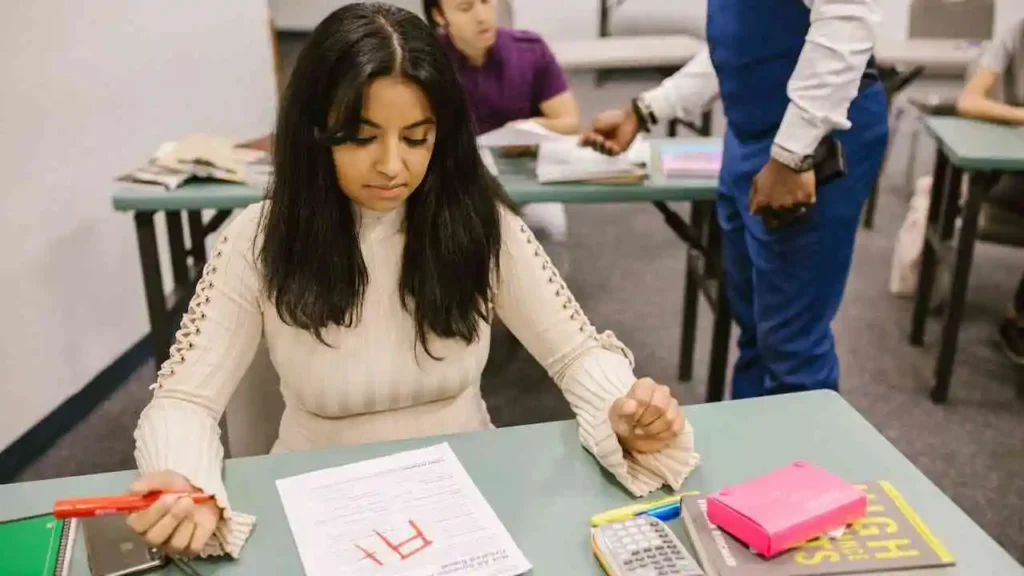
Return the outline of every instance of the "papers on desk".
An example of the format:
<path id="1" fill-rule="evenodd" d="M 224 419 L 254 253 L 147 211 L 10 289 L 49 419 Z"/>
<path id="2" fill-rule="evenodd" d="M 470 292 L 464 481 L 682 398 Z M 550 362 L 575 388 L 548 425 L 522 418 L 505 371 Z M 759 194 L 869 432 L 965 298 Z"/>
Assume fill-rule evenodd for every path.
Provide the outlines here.
<path id="1" fill-rule="evenodd" d="M 646 173 L 646 169 L 634 163 L 642 153 L 628 151 L 617 156 L 608 156 L 591 149 L 579 146 L 576 138 L 542 143 L 539 147 L 536 174 L 539 183 L 573 182 L 608 179 L 631 179 L 642 178 Z M 645 143 L 634 144 L 643 147 Z"/>
<path id="2" fill-rule="evenodd" d="M 240 183 L 262 188 L 269 182 L 272 170 L 271 158 L 266 150 L 240 145 L 224 137 L 200 133 L 189 135 L 179 141 L 163 143 L 146 164 L 118 178 L 119 181 L 159 185 L 169 190 L 175 189 L 191 178 L 201 178 Z"/>
<path id="3" fill-rule="evenodd" d="M 478 136 L 477 141 L 479 147 L 484 148 L 515 146 L 537 146 L 544 142 L 564 140 L 570 137 L 553 132 L 531 120 L 524 120 L 511 122 L 499 128 Z"/>
<path id="4" fill-rule="evenodd" d="M 530 570 L 531 566 L 500 522 L 446 442 L 426 448 L 278 480 L 277 487 L 296 543 L 306 576 L 517 576 Z"/>

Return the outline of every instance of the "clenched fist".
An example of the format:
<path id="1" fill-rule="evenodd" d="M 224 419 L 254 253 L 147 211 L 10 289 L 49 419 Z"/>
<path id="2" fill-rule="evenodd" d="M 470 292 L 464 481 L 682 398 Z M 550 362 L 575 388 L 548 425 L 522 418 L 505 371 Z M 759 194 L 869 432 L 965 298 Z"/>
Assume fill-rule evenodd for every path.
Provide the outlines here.
<path id="1" fill-rule="evenodd" d="M 660 384 L 649 378 L 643 378 L 636 381 L 626 395 L 614 401 L 609 412 L 610 422 L 623 447 L 637 453 L 656 452 L 671 443 L 684 429 L 685 421 L 678 402 L 673 398 L 668 387 Z"/>

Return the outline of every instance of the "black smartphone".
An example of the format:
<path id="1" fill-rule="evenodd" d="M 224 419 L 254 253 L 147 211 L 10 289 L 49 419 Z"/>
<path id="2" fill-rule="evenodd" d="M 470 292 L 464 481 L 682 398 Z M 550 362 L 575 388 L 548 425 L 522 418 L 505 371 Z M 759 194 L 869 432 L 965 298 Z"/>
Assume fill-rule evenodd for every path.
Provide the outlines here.
<path id="1" fill-rule="evenodd" d="M 831 182 L 845 176 L 847 172 L 847 168 L 845 152 L 840 141 L 830 134 L 825 136 L 819 143 L 813 155 L 814 161 L 813 168 L 815 175 L 815 186 L 817 190 Z M 773 210 L 767 209 L 762 212 L 766 226 L 770 229 L 779 229 L 800 219 L 806 212 L 809 206 L 803 206 L 794 208 Z"/>
<path id="2" fill-rule="evenodd" d="M 826 135 L 819 143 L 814 154 L 814 168 L 816 184 L 816 188 L 820 188 L 833 181 L 846 175 L 847 171 L 847 166 L 845 152 L 840 141 L 831 135 Z"/>
<path id="3" fill-rule="evenodd" d="M 164 566 L 168 560 L 163 553 L 149 546 L 134 532 L 129 528 L 123 516 L 110 515 L 86 518 L 81 520 L 85 538 L 88 562 L 91 574 L 95 576 L 123 576 L 139 574 Z"/>

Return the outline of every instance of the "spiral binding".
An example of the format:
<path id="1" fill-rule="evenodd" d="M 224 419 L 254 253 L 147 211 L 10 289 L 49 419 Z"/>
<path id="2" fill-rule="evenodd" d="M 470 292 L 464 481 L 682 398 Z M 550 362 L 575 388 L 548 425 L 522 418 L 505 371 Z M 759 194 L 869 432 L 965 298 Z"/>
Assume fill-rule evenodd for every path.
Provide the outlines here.
<path id="1" fill-rule="evenodd" d="M 71 554 L 73 550 L 74 537 L 76 532 L 77 520 L 72 518 L 64 521 L 62 527 L 61 533 L 54 571 L 54 576 L 67 576 L 70 571 L 70 566 Z"/>

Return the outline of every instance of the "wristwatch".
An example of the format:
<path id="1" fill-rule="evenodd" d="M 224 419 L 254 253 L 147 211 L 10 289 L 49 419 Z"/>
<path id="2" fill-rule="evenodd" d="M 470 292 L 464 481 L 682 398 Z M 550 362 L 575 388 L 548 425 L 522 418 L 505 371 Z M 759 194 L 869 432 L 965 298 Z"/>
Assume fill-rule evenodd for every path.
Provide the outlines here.
<path id="1" fill-rule="evenodd" d="M 632 99 L 631 106 L 633 112 L 637 118 L 640 129 L 645 132 L 650 132 L 652 126 L 657 125 L 657 118 L 648 102 L 641 95 Z"/>
<path id="2" fill-rule="evenodd" d="M 814 155 L 799 155 L 783 147 L 776 143 L 773 143 L 770 154 L 771 158 L 797 172 L 807 172 L 814 168 L 815 159 Z"/>

